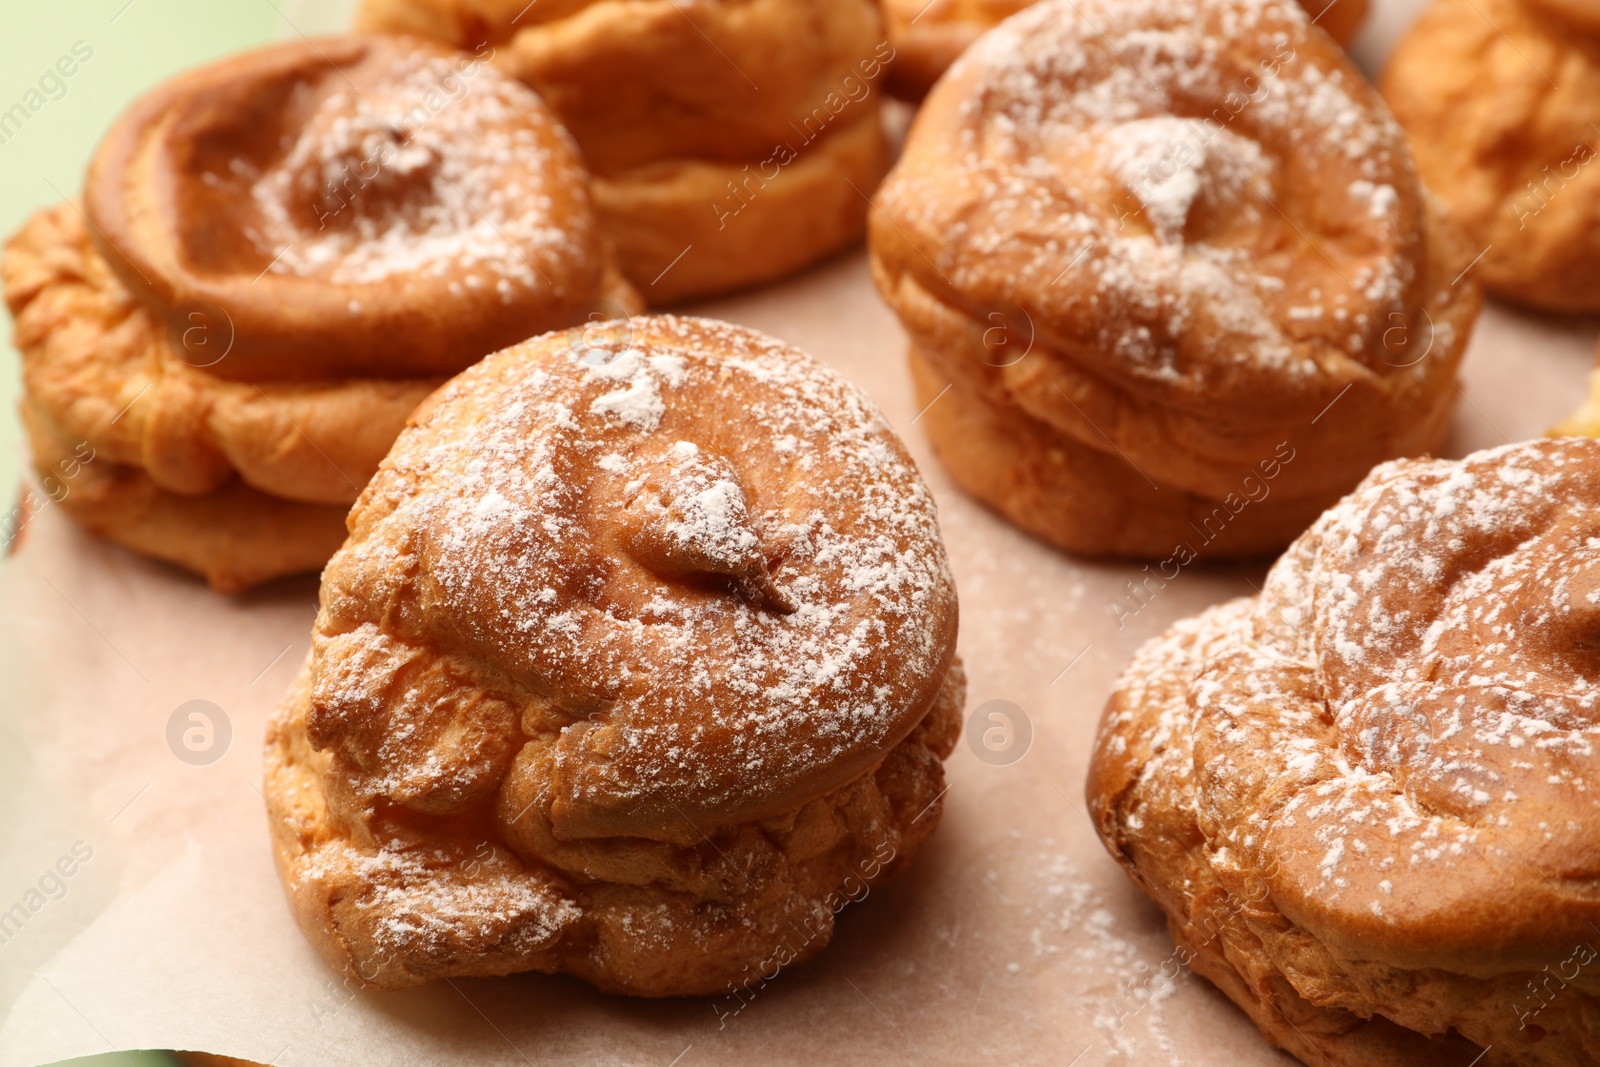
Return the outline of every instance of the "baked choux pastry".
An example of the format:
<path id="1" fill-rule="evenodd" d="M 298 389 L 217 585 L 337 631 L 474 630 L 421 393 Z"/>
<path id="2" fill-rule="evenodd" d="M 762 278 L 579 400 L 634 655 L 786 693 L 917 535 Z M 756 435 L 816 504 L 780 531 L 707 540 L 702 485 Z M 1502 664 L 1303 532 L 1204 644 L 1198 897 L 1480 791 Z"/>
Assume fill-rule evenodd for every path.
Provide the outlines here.
<path id="1" fill-rule="evenodd" d="M 1600 442 L 1576 437 L 1500 447 L 1456 461 L 1402 460 L 1383 465 L 1300 538 L 1272 568 L 1259 595 L 1214 607 L 1143 646 L 1117 684 L 1102 720 L 1086 788 L 1092 816 L 1106 846 L 1166 914 L 1179 961 L 1205 976 L 1247 1012 L 1268 1039 L 1310 1065 L 1459 1064 L 1571 1067 L 1600 1059 L 1600 976 L 1594 872 L 1600 864 L 1600 806 L 1591 776 L 1599 773 L 1595 634 L 1600 609 Z"/>
<path id="2" fill-rule="evenodd" d="M 1589 394 L 1579 409 L 1561 423 L 1551 429 L 1550 433 L 1555 436 L 1577 436 L 1600 437 L 1600 366 L 1590 372 L 1589 383 Z"/>
<path id="3" fill-rule="evenodd" d="M 130 106 L 107 135 L 90 167 L 83 203 L 68 202 L 35 215 L 5 247 L 4 287 L 22 357 L 25 419 L 39 471 L 84 443 L 95 456 L 60 505 L 93 532 L 200 573 L 218 590 L 235 590 L 279 575 L 318 569 L 343 540 L 345 514 L 417 403 L 444 378 L 508 342 L 578 322 L 609 300 L 628 309 L 638 301 L 614 269 L 592 210 L 578 154 L 555 119 L 530 90 L 479 60 L 411 39 L 374 35 L 281 45 L 227 60 L 168 81 Z"/>
<path id="4" fill-rule="evenodd" d="M 1030 4 L 1031 0 L 880 0 L 889 41 L 895 55 L 888 71 L 886 85 L 892 94 L 907 100 L 920 100 L 957 57 L 981 35 Z M 1366 16 L 1369 0 L 1299 0 L 1313 21 L 1342 45 L 1350 45 Z"/>
<path id="5" fill-rule="evenodd" d="M 1600 134 L 1593 125 L 1600 91 L 1600 8 L 1570 0 L 1435 0 L 1396 45 L 1380 83 L 1384 95 L 1407 134 L 1421 175 L 1474 242 L 1475 273 L 1491 293 L 1535 308 L 1560 312 L 1600 311 L 1600 169 L 1592 165 L 1600 155 Z"/>
<path id="6" fill-rule="evenodd" d="M 427 36 L 482 55 L 537 89 L 578 141 L 593 176 L 595 204 L 625 274 L 651 305 L 663 305 L 778 279 L 858 241 L 864 230 L 869 197 L 890 165 L 876 82 L 892 54 L 873 0 L 579 0 L 534 4 L 522 0 L 361 0 L 355 17 L 358 27 Z"/>
<path id="7" fill-rule="evenodd" d="M 1344 53 L 1287 0 L 1047 0 L 1011 18 L 968 50 L 924 102 L 871 220 L 869 244 L 876 283 L 908 332 L 923 425 L 956 482 L 1037 537 L 1076 552 L 1154 558 L 1177 568 L 1198 557 L 1244 556 L 1279 550 L 1380 460 L 1432 450 L 1445 433 L 1456 395 L 1455 374 L 1481 300 L 1465 270 L 1473 252 L 1419 183 L 1399 128 Z"/>
<path id="8" fill-rule="evenodd" d="M 939 821 L 944 760 L 958 735 L 965 680 L 955 656 L 957 605 L 932 501 L 902 445 L 861 392 L 799 351 L 739 326 L 660 316 L 619 323 L 615 337 L 554 332 L 496 354 L 448 382 L 419 407 L 350 515 L 350 537 L 325 569 L 310 661 L 268 728 L 264 781 L 280 874 L 299 925 L 333 966 L 390 989 L 451 976 L 565 971 L 607 991 L 649 996 L 730 994 L 818 951 L 830 939 L 835 910 L 908 860 Z"/>

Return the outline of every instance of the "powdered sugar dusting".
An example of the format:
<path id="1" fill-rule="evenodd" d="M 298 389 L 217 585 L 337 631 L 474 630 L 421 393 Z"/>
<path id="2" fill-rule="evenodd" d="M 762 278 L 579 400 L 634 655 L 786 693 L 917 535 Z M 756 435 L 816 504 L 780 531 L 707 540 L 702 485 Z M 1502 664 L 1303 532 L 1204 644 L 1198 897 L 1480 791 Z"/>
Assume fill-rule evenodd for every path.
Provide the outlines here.
<path id="1" fill-rule="evenodd" d="M 309 879 L 352 879 L 349 904 L 359 915 L 355 920 L 372 932 L 375 950 L 381 959 L 444 957 L 469 945 L 513 957 L 546 948 L 583 915 L 579 906 L 520 866 L 496 864 L 481 877 L 466 877 L 460 856 L 449 852 L 387 846 L 368 852 L 332 841 L 304 859 L 296 876 Z"/>
<path id="2" fill-rule="evenodd" d="M 1423 196 L 1400 130 L 1371 88 L 1335 47 L 1310 33 L 1303 10 L 1291 0 L 1044 0 L 1006 21 L 959 58 L 929 104 L 957 118 L 917 128 L 879 200 L 887 216 L 929 256 L 943 283 L 979 301 L 1013 302 L 1119 374 L 1175 385 L 1245 367 L 1267 368 L 1288 381 L 1310 381 L 1328 373 L 1327 353 L 1334 350 L 1385 375 L 1397 371 L 1377 357 L 1391 314 L 1410 315 L 1426 257 L 1410 232 L 1419 224 Z"/>
<path id="3" fill-rule="evenodd" d="M 1549 878 L 1582 876 L 1587 836 L 1600 817 L 1600 796 L 1592 786 L 1600 737 L 1600 689 L 1591 637 L 1600 627 L 1600 441 L 1564 438 L 1507 446 L 1453 461 L 1398 461 L 1378 467 L 1361 487 L 1322 517 L 1275 565 L 1259 597 L 1215 608 L 1144 647 L 1118 686 L 1122 712 L 1108 721 L 1108 752 L 1120 758 L 1134 742 L 1123 732 L 1143 707 L 1161 707 L 1154 736 L 1136 742 L 1175 757 L 1143 771 L 1189 783 L 1212 847 L 1239 855 L 1242 868 L 1271 872 L 1280 907 L 1302 908 L 1301 895 L 1385 926 L 1420 921 L 1458 905 L 1453 892 L 1488 894 L 1481 879 L 1526 878 L 1534 856 Z M 1418 870 L 1456 871 L 1424 897 L 1398 891 Z"/>
<path id="4" fill-rule="evenodd" d="M 1113 126 L 1106 132 L 1105 153 L 1107 164 L 1124 189 L 1139 198 L 1159 244 L 1182 244 L 1191 209 L 1204 190 L 1230 203 L 1238 200 L 1247 187 L 1270 192 L 1272 177 L 1270 163 L 1258 145 L 1227 130 L 1212 120 L 1196 120 L 1157 115 Z M 1193 152 L 1174 153 L 1174 146 L 1194 144 Z"/>
<path id="5" fill-rule="evenodd" d="M 427 421 L 402 437 L 370 491 L 379 525 L 346 546 L 329 573 L 376 565 L 396 552 L 415 553 L 416 591 L 453 622 L 444 644 L 464 642 L 556 707 L 540 712 L 561 721 L 547 772 L 574 818 L 656 818 L 681 833 L 685 813 L 717 825 L 776 797 L 862 769 L 925 713 L 952 649 L 954 600 L 931 499 L 906 455 L 869 401 L 836 375 L 786 346 L 724 323 L 662 317 L 632 320 L 633 342 L 611 361 L 592 365 L 556 336 L 493 356 L 443 388 Z"/>
<path id="6" fill-rule="evenodd" d="M 568 158 L 557 159 L 545 145 L 551 137 L 567 140 L 530 90 L 488 66 L 429 51 L 384 50 L 381 81 L 358 90 L 339 83 L 320 100 L 280 161 L 253 178 L 252 197 L 259 221 L 252 234 L 273 273 L 324 278 L 333 284 L 374 284 L 393 279 L 440 278 L 463 290 L 494 290 L 503 304 L 515 301 L 519 291 L 562 285 L 563 261 L 584 252 L 550 192 L 551 182 L 578 182 Z"/>

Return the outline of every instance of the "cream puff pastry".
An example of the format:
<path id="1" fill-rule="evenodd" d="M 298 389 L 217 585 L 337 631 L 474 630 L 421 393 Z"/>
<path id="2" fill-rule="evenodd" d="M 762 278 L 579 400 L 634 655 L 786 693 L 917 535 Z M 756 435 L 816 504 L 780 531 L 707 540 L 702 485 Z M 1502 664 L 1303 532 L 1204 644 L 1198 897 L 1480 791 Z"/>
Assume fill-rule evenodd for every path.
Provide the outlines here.
<path id="1" fill-rule="evenodd" d="M 910 100 L 920 100 L 956 58 L 981 35 L 1030 4 L 1032 0 L 880 0 L 889 40 L 894 53 L 886 84 L 894 95 Z M 1369 0 L 1300 0 L 1312 20 L 1342 45 L 1349 45 L 1365 19 Z"/>
<path id="2" fill-rule="evenodd" d="M 349 539 L 325 570 L 310 660 L 268 728 L 265 785 L 280 875 L 301 928 L 333 966 L 390 989 L 450 976 L 561 970 L 607 991 L 650 996 L 724 994 L 822 949 L 841 903 L 907 862 L 939 822 L 944 760 L 959 733 L 964 681 L 955 653 L 957 606 L 931 498 L 901 444 L 862 393 L 800 352 L 748 330 L 704 319 L 636 318 L 596 341 L 580 331 L 547 335 L 496 354 L 445 384 L 418 409 L 351 514 Z"/>
<path id="3" fill-rule="evenodd" d="M 1267 1038 L 1312 1066 L 1479 1064 L 1500 1067 L 1570 1067 L 1600 1059 L 1600 977 L 1594 873 L 1600 863 L 1600 812 L 1594 788 L 1600 700 L 1593 640 L 1600 611 L 1600 442 L 1577 438 L 1506 446 L 1453 461 L 1402 460 L 1384 465 L 1302 536 L 1272 568 L 1259 595 L 1212 608 L 1143 646 L 1120 680 L 1102 719 L 1087 786 L 1091 814 L 1107 847 L 1165 913 L 1182 962 L 1209 979 L 1248 1013 Z"/>
<path id="4" fill-rule="evenodd" d="M 61 506 L 92 531 L 203 574 L 218 590 L 235 590 L 282 574 L 318 569 L 343 539 L 343 517 L 416 404 L 443 378 L 511 341 L 582 320 L 607 302 L 631 309 L 637 300 L 613 268 L 589 201 L 586 173 L 568 136 L 530 90 L 486 64 L 417 40 L 377 36 L 293 43 L 232 58 L 164 83 L 130 106 L 105 138 L 90 169 L 83 198 L 36 214 L 6 246 L 3 283 L 22 355 L 25 417 L 39 469 L 85 442 L 97 457 Z"/>
<path id="5" fill-rule="evenodd" d="M 1040 538 L 1077 552 L 1179 560 L 1277 551 L 1380 460 L 1429 451 L 1443 439 L 1456 397 L 1455 374 L 1481 300 L 1466 269 L 1474 253 L 1419 182 L 1400 129 L 1347 56 L 1288 0 L 1047 0 L 1011 18 L 967 51 L 922 105 L 900 160 L 879 194 L 868 240 L 876 282 L 908 331 L 923 423 L 948 470 L 964 488 Z"/>
<path id="6" fill-rule="evenodd" d="M 1600 169 L 1600 132 L 1596 131 L 1594 100 L 1600 96 L 1600 10 L 1577 0 L 1435 0 L 1396 45 L 1381 81 L 1382 92 L 1407 133 L 1421 174 L 1474 242 L 1474 254 L 1482 254 L 1473 270 L 1491 293 L 1535 308 L 1560 312 L 1600 311 Z"/>

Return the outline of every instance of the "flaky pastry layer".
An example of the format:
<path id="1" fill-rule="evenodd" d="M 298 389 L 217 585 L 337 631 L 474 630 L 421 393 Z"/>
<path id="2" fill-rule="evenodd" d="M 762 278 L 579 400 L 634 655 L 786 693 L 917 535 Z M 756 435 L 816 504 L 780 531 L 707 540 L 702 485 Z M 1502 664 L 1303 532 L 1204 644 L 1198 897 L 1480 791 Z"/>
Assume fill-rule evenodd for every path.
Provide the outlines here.
<path id="1" fill-rule="evenodd" d="M 829 942 L 839 908 L 903 867 L 939 823 L 946 759 L 959 733 L 965 681 L 957 665 L 930 714 L 866 774 L 797 809 L 749 823 L 698 830 L 687 822 L 676 842 L 621 837 L 563 841 L 555 837 L 537 803 L 501 796 L 522 808 L 498 826 L 478 818 L 426 819 L 391 807 L 375 818 L 354 775 L 330 752 L 313 750 L 305 732 L 311 697 L 308 665 L 268 728 L 265 785 L 280 876 L 299 923 L 332 966 L 385 988 L 399 988 L 445 977 L 502 975 L 532 970 L 573 974 L 607 992 L 646 996 L 715 995 L 746 997 L 785 966 L 805 962 Z M 481 741 L 489 722 L 463 723 L 459 747 Z M 512 743 L 536 747 L 538 739 L 525 737 Z"/>
<path id="2" fill-rule="evenodd" d="M 218 593 L 234 593 L 276 578 L 318 571 L 344 540 L 346 507 L 289 500 L 263 493 L 235 480 L 201 494 L 180 494 L 161 488 L 140 468 L 120 463 L 81 439 L 71 440 L 35 403 L 24 400 L 22 417 L 34 469 L 57 505 L 92 534 L 200 575 Z"/>

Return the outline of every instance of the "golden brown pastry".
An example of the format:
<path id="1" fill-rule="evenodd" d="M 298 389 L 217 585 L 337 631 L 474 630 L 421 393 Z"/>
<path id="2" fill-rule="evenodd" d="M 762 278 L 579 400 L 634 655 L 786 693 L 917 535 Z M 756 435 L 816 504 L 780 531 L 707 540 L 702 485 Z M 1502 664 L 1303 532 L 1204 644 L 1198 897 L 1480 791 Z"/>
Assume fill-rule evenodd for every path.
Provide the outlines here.
<path id="1" fill-rule="evenodd" d="M 724 994 L 820 950 L 843 901 L 905 863 L 939 822 L 943 763 L 959 731 L 964 679 L 954 653 L 958 611 L 932 502 L 904 448 L 863 394 L 801 352 L 748 330 L 704 319 L 637 318 L 597 347 L 577 332 L 547 335 L 496 354 L 446 384 L 419 408 L 350 516 L 350 538 L 325 569 L 310 660 L 268 728 L 265 782 L 280 874 L 300 926 L 332 965 L 388 988 L 451 976 L 563 970 L 608 991 L 650 996 Z"/>
<path id="2" fill-rule="evenodd" d="M 889 40 L 895 55 L 889 67 L 886 85 L 891 93 L 906 100 L 920 100 L 957 57 L 985 32 L 1030 4 L 1032 0 L 880 0 Z M 1313 21 L 1342 45 L 1350 45 L 1366 16 L 1369 0 L 1299 0 Z M 1165 6 L 1177 13 L 1187 10 L 1183 0 L 1173 0 Z"/>
<path id="3" fill-rule="evenodd" d="M 36 214 L 6 246 L 3 283 L 23 361 L 26 419 L 41 473 L 53 455 L 86 443 L 96 457 L 61 505 L 94 532 L 201 573 L 219 590 L 235 590 L 281 574 L 318 569 L 343 538 L 343 517 L 415 405 L 444 377 L 514 340 L 579 321 L 607 297 L 630 306 L 637 301 L 613 269 L 587 199 L 586 176 L 567 135 L 533 93 L 488 65 L 409 38 L 353 37 L 283 45 L 233 58 L 164 83 L 131 106 L 104 140 L 89 171 L 83 204 L 66 203 Z"/>
<path id="4" fill-rule="evenodd" d="M 1552 436 L 1577 436 L 1600 437 L 1600 366 L 1589 374 L 1589 394 L 1580 407 L 1568 418 L 1550 430 Z"/>
<path id="5" fill-rule="evenodd" d="M 1600 95 L 1600 8 L 1571 0 L 1435 0 L 1398 43 L 1382 76 L 1382 91 L 1409 138 L 1422 177 L 1441 198 L 1483 255 L 1473 270 L 1491 293 L 1540 309 L 1564 312 L 1600 311 L 1600 169 L 1592 165 L 1600 154 L 1594 103 Z"/>
<path id="6" fill-rule="evenodd" d="M 1203 0 L 1181 7 L 1155 0 L 1048 0 L 1013 17 L 964 54 L 922 106 L 902 157 L 878 196 L 868 241 L 877 285 L 910 334 L 912 365 L 927 431 L 956 482 L 1036 536 L 1073 551 L 1187 561 L 1278 550 L 1379 460 L 1431 450 L 1443 437 L 1453 406 L 1455 372 L 1481 301 L 1470 279 L 1460 277 L 1473 253 L 1419 183 L 1399 129 L 1345 54 L 1285 0 Z"/>
<path id="7" fill-rule="evenodd" d="M 891 53 L 873 0 L 559 0 L 530 4 L 523 0 L 362 0 L 355 15 L 358 27 L 418 34 L 474 51 L 536 88 L 574 134 L 594 175 L 595 203 L 624 272 L 652 306 L 775 280 L 857 241 L 863 232 L 869 197 L 889 166 L 876 83 Z"/>
<path id="8" fill-rule="evenodd" d="M 1119 681 L 1101 724 L 1086 792 L 1104 844 L 1165 912 L 1182 961 L 1211 980 L 1250 1014 L 1267 1038 L 1311 1065 L 1462 1064 L 1568 1067 L 1600 1058 L 1600 978 L 1594 874 L 1600 864 L 1600 811 L 1593 786 L 1600 701 L 1593 636 L 1600 612 L 1600 441 L 1575 439 L 1504 446 L 1456 461 L 1399 461 L 1383 465 L 1294 544 L 1272 569 L 1260 594 L 1213 608 L 1144 646 Z"/>

